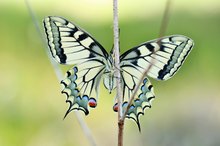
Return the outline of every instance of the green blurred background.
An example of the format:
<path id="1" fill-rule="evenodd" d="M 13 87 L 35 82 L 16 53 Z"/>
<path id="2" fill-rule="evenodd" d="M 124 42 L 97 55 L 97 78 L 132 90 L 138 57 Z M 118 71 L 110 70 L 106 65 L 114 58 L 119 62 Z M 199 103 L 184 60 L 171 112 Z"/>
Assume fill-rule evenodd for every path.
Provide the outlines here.
<path id="1" fill-rule="evenodd" d="M 186 1 L 174 0 L 171 6 L 171 11 L 168 26 L 165 35 L 180 34 L 188 36 L 194 40 L 195 46 L 188 58 L 178 73 L 171 79 L 165 82 L 151 80 L 154 86 L 156 98 L 153 103 L 153 108 L 147 111 L 145 116 L 141 116 L 142 134 L 139 133 L 136 125 L 130 120 L 126 120 L 124 135 L 125 146 L 216 146 L 220 146 L 220 59 L 220 15 L 220 0 L 214 0 L 207 1 L 203 0 L 184 0 Z M 73 112 L 64 120 L 62 120 L 68 106 L 65 102 L 66 97 L 60 93 L 60 86 L 53 69 L 48 59 L 42 42 L 35 28 L 24 1 L 14 0 L 8 1 L 0 0 L 0 7 L 0 94 L 0 146 L 90 146 L 76 119 L 76 117 Z M 77 24 L 86 30 L 91 34 L 109 51 L 112 47 L 113 42 L 112 21 L 112 0 L 68 0 L 64 1 L 52 0 L 29 0 L 30 4 L 35 12 L 42 29 L 42 20 L 45 16 L 52 15 L 56 15 L 61 16 Z M 120 38 L 121 51 L 123 52 L 141 43 L 158 37 L 160 27 L 165 7 L 166 0 L 140 0 L 136 1 L 130 0 L 119 0 Z M 114 95 L 109 95 L 101 84 L 101 90 L 99 102 L 97 108 L 91 111 L 89 116 L 85 117 L 85 120 L 92 131 L 96 141 L 99 146 L 112 146 L 117 144 L 117 114 L 112 111 L 112 107 L 114 99 Z M 65 71 L 72 66 L 59 66 Z"/>

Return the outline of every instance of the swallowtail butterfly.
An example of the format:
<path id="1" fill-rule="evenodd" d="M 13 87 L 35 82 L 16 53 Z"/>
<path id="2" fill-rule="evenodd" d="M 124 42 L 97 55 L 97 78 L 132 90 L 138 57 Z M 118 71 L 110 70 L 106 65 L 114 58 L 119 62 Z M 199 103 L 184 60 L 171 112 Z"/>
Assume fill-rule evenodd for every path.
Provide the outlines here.
<path id="1" fill-rule="evenodd" d="M 99 86 L 101 81 L 103 81 L 105 87 L 110 93 L 116 86 L 116 78 L 114 75 L 115 68 L 114 67 L 114 57 L 112 53 L 108 54 L 101 44 L 95 40 L 92 36 L 74 24 L 63 18 L 54 16 L 49 16 L 44 19 L 44 26 L 49 48 L 53 57 L 58 63 L 66 65 L 74 65 L 70 70 L 66 72 L 66 77 L 60 82 L 63 86 L 62 93 L 67 95 L 66 103 L 67 101 L 69 104 L 69 108 L 66 113 L 66 115 L 73 110 L 82 110 L 87 116 L 89 113 L 89 107 L 94 109 L 97 105 L 97 100 L 99 96 Z M 173 36 L 168 36 L 146 42 L 134 47 L 121 55 L 120 58 L 121 80 L 123 92 L 123 111 L 128 104 L 128 101 L 132 94 L 144 71 L 152 64 L 151 68 L 147 74 L 148 76 L 158 80 L 166 80 L 172 77 L 178 70 L 181 66 L 191 50 L 193 46 L 193 40 L 185 36 L 179 35 L 171 35 Z M 127 113 L 126 117 L 135 120 L 140 130 L 139 115 L 143 115 L 146 108 L 151 108 L 152 101 L 155 97 L 152 85 L 147 77 L 145 77 L 139 90 L 132 104 Z M 113 107 L 114 111 L 118 112 L 118 106 L 116 102 Z"/>

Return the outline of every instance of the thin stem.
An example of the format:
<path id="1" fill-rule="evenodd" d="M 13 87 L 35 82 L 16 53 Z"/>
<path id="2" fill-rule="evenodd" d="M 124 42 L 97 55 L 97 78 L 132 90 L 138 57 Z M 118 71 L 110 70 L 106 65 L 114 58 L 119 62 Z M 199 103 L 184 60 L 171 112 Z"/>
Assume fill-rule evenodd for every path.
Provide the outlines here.
<path id="1" fill-rule="evenodd" d="M 118 110 L 118 146 L 123 146 L 123 134 L 124 124 L 124 120 L 121 120 L 122 116 L 122 101 L 123 103 L 121 88 L 121 82 L 120 65 L 120 60 L 119 55 L 120 57 L 119 48 L 119 35 L 118 18 L 118 0 L 113 0 L 113 21 L 114 29 L 113 27 L 114 37 L 114 53 L 115 65 L 114 63 L 115 69 L 115 76 L 117 77 L 116 79 L 117 95 Z"/>
<path id="2" fill-rule="evenodd" d="M 44 45 L 45 51 L 46 51 L 51 64 L 53 67 L 56 74 L 58 80 L 61 81 L 63 77 L 63 74 L 61 70 L 57 64 L 51 57 L 46 41 L 45 42 L 44 36 L 40 28 L 40 26 L 36 18 L 36 16 L 33 11 L 31 6 L 28 1 L 29 0 L 25 0 L 26 5 L 29 13 L 34 23 L 36 29 Z M 74 112 L 76 116 L 76 118 L 79 124 L 82 129 L 84 134 L 87 138 L 91 146 L 97 146 L 95 141 L 89 128 L 86 123 L 82 117 L 78 112 L 74 111 Z"/>
<path id="3" fill-rule="evenodd" d="M 89 142 L 90 145 L 93 146 L 97 146 L 97 145 L 93 136 L 90 129 L 83 118 L 79 113 L 80 112 L 74 111 L 75 114 L 77 118 L 77 120 L 79 124 L 82 129 L 84 134 L 87 138 Z"/>
<path id="4" fill-rule="evenodd" d="M 56 74 L 57 78 L 59 81 L 60 82 L 62 80 L 63 76 L 63 74 L 61 70 L 57 64 L 51 57 L 48 47 L 43 34 L 40 28 L 40 26 L 37 19 L 35 14 L 33 10 L 32 9 L 31 5 L 30 5 L 28 0 L 25 0 L 26 5 L 29 13 L 31 17 L 37 32 L 39 36 L 40 37 L 43 44 L 46 52 L 50 61 L 50 62 L 52 65 Z"/>
<path id="5" fill-rule="evenodd" d="M 113 10 L 114 16 L 113 15 L 114 21 L 113 19 L 114 23 L 114 47 L 115 63 L 115 75 L 117 78 L 116 77 L 117 92 L 117 96 L 119 108 L 119 118 L 121 118 L 122 114 L 122 108 L 121 104 L 122 106 L 121 85 L 121 80 L 120 67 L 119 63 L 120 65 L 120 60 L 119 55 L 120 57 L 119 48 L 119 36 L 118 19 L 118 1 L 116 0 L 114 0 L 113 6 Z"/>
<path id="6" fill-rule="evenodd" d="M 118 146 L 123 146 L 123 138 L 124 124 L 124 120 L 122 120 L 120 119 L 118 123 Z"/>
<path id="7" fill-rule="evenodd" d="M 163 37 L 166 31 L 169 20 L 171 4 L 171 0 L 167 0 L 166 3 L 165 9 L 163 15 L 161 24 L 159 34 L 159 38 Z"/>

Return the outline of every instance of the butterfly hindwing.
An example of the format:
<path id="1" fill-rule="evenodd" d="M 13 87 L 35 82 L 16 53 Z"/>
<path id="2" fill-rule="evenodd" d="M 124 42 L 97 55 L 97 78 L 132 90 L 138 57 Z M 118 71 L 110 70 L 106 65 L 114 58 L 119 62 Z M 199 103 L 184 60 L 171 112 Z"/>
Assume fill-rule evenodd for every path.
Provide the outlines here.
<path id="1" fill-rule="evenodd" d="M 75 64 L 86 61 L 92 58 L 96 57 L 103 58 L 107 58 L 108 54 L 104 48 L 86 32 L 72 23 L 63 18 L 54 16 L 49 16 L 44 19 L 44 25 L 45 31 L 47 35 L 48 45 L 50 49 L 50 51 L 55 60 L 62 64 Z"/>
<path id="2" fill-rule="evenodd" d="M 68 71 L 67 71 L 65 79 L 60 82 L 63 86 L 63 88 L 62 93 L 66 94 L 67 98 L 66 102 L 70 103 L 69 104 L 69 108 L 66 114 L 66 115 L 74 109 L 81 110 L 87 115 L 89 112 L 88 107 L 90 107 L 94 108 L 97 106 L 97 102 L 99 86 L 100 82 L 105 66 L 103 63 L 95 61 L 96 60 L 89 60 L 89 61 L 79 64 Z"/>
<path id="3" fill-rule="evenodd" d="M 132 102 L 131 106 L 130 106 L 128 111 L 126 115 L 126 118 L 129 118 L 133 120 L 137 123 L 139 129 L 140 131 L 140 126 L 139 117 L 140 115 L 144 115 L 145 109 L 150 108 L 151 108 L 153 99 L 155 98 L 154 92 L 152 84 L 151 84 L 149 79 L 146 77 L 142 82 L 142 83 L 136 94 L 134 99 Z M 133 91 L 134 90 L 128 89 L 130 88 L 126 85 L 123 85 L 123 97 L 124 101 L 122 107 L 123 107 L 123 111 L 125 111 L 128 105 L 128 102 L 132 95 Z M 123 77 L 125 81 L 127 79 Z"/>

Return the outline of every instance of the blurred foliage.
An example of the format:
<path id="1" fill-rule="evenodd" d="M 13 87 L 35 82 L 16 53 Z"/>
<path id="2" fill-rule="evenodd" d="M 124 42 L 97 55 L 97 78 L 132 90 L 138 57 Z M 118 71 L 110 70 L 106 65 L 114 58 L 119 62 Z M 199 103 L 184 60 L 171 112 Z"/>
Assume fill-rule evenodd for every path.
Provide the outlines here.
<path id="1" fill-rule="evenodd" d="M 215 10 L 220 8 L 220 2 L 213 0 L 206 3 L 211 8 L 204 9 L 196 7 L 193 11 L 196 2 L 186 1 L 190 9 L 178 9 L 173 5 L 166 35 L 177 34 L 181 34 L 191 37 L 195 42 L 195 46 L 185 63 L 176 76 L 172 79 L 166 82 L 161 82 L 152 80 L 157 98 L 153 103 L 153 108 L 146 112 L 145 116 L 141 116 L 142 133 L 140 135 L 136 126 L 131 120 L 126 121 L 125 134 L 125 145 L 145 145 L 156 146 L 160 145 L 167 146 L 173 145 L 186 146 L 190 145 L 209 146 L 215 146 L 220 145 L 219 134 L 220 136 L 220 93 L 219 88 L 220 76 L 220 68 L 218 59 L 220 52 L 220 11 Z M 52 67 L 49 62 L 42 43 L 35 29 L 35 27 L 24 3 L 15 1 L 15 3 L 0 2 L 0 38 L 1 42 L 0 51 L 0 75 L 1 79 L 0 86 L 0 146 L 38 146 L 42 145 L 51 146 L 67 146 L 89 145 L 78 124 L 76 118 L 72 112 L 64 121 L 62 118 L 68 106 L 65 102 L 65 96 L 60 94 L 60 87 Z M 132 16 L 124 14 L 122 10 L 128 11 L 131 13 L 127 7 L 123 7 L 119 9 L 122 16 L 120 20 L 120 39 L 121 53 L 132 47 L 148 40 L 154 39 L 158 37 L 160 25 L 162 18 L 164 5 L 157 6 L 163 9 L 156 9 L 156 5 L 150 2 L 146 5 L 142 5 L 150 14 L 137 12 L 138 16 L 135 15 L 136 11 L 132 12 Z M 77 5 L 77 10 L 81 9 L 82 15 L 71 13 L 74 6 L 70 9 L 64 11 L 64 7 L 55 8 L 50 6 L 48 1 L 47 5 L 40 1 L 35 1 L 31 3 L 38 17 L 40 25 L 43 18 L 48 15 L 60 15 L 76 23 L 91 34 L 109 51 L 112 47 L 113 41 L 111 17 L 105 18 L 105 15 L 111 14 L 111 5 L 108 6 L 110 12 L 97 16 L 101 17 L 96 20 L 96 16 L 91 16 L 89 11 L 87 11 L 91 4 Z M 99 145 L 116 145 L 117 141 L 117 114 L 112 111 L 112 107 L 114 99 L 114 94 L 109 95 L 101 84 L 101 92 L 98 107 L 91 111 L 90 115 L 85 118 L 94 135 Z M 64 3 L 58 2 L 56 5 L 68 5 L 68 1 Z M 64 71 L 72 66 L 65 67 L 61 66 Z M 206 1 L 202 1 L 199 6 L 205 5 Z M 140 4 L 138 4 L 139 9 L 143 9 Z M 178 6 L 179 1 L 175 1 L 176 5 Z M 132 2 L 127 2 L 130 7 Z M 121 5 L 126 3 L 121 1 Z M 137 8 L 135 4 L 133 9 Z M 93 9 L 96 5 L 92 5 Z"/>

